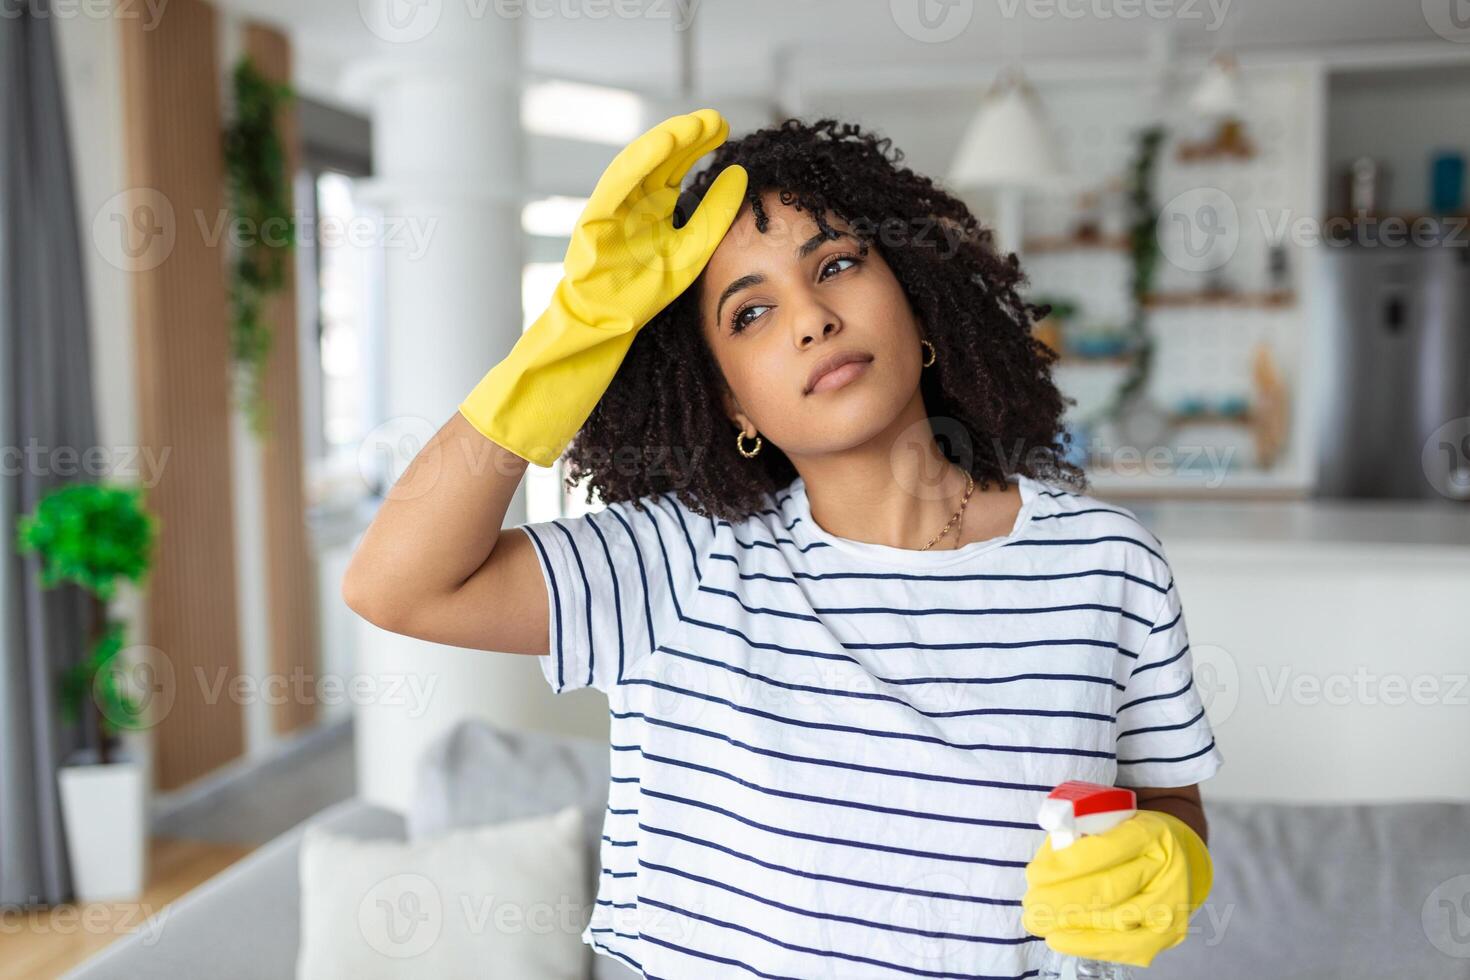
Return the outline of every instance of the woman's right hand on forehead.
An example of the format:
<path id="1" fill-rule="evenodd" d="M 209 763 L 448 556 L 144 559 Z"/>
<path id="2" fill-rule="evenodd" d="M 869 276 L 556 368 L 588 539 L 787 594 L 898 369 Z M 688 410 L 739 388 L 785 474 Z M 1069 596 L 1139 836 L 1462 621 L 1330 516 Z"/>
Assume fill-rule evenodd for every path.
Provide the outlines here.
<path id="1" fill-rule="evenodd" d="M 636 138 L 619 152 L 599 180 L 575 226 L 564 262 L 564 274 L 580 292 L 606 300 L 609 281 L 616 286 L 615 302 L 640 327 L 682 293 L 700 273 L 729 228 L 744 201 L 748 174 L 737 164 L 725 168 L 712 183 L 697 210 L 681 228 L 672 225 L 682 181 L 695 162 L 726 141 L 730 125 L 715 109 L 703 109 L 669 118 Z"/>
<path id="2" fill-rule="evenodd" d="M 725 168 L 711 184 L 699 207 L 679 229 L 672 225 L 682 179 L 696 161 L 725 141 L 730 126 L 716 110 L 708 108 L 666 119 L 624 147 L 604 171 L 574 227 L 559 282 L 547 308 L 522 335 L 505 359 L 491 369 L 459 407 L 460 413 L 485 437 L 538 465 L 549 466 L 571 442 L 610 383 L 639 330 L 684 291 L 701 272 L 740 211 L 747 185 L 747 173 L 738 164 Z"/>

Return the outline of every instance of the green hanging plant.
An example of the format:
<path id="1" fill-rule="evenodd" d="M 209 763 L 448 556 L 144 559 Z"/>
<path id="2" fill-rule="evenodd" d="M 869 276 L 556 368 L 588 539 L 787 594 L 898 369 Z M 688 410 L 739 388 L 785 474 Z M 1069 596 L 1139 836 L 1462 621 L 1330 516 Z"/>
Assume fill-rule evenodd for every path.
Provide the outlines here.
<path id="1" fill-rule="evenodd" d="M 1132 259 L 1131 292 L 1131 317 L 1127 328 L 1135 354 L 1130 371 L 1121 384 L 1115 399 L 1115 414 L 1144 388 L 1151 371 L 1155 343 L 1148 327 L 1147 300 L 1154 290 L 1160 251 L 1157 230 L 1159 207 L 1154 195 L 1154 180 L 1160 150 L 1166 135 L 1163 127 L 1154 124 L 1139 134 L 1128 190 L 1133 218 L 1129 231 L 1130 254 Z"/>
<path id="2" fill-rule="evenodd" d="M 232 322 L 231 339 L 232 357 L 238 368 L 236 401 L 246 413 L 252 430 L 260 437 L 268 434 L 270 427 L 268 407 L 263 398 L 264 376 L 272 344 L 272 329 L 261 313 L 266 299 L 284 286 L 286 265 L 296 243 L 289 179 L 278 123 L 281 106 L 294 96 L 289 85 L 273 82 L 258 71 L 248 56 L 239 59 L 234 70 L 234 117 L 224 133 L 223 148 L 233 220 L 246 234 L 233 263 L 230 285 Z"/>
<path id="3" fill-rule="evenodd" d="M 58 692 L 62 715 L 75 724 L 89 707 L 96 721 L 96 748 L 100 762 L 107 763 L 119 730 L 142 727 L 144 710 L 122 687 L 117 659 L 126 642 L 126 623 L 106 617 L 106 602 L 115 596 L 119 580 L 141 581 L 150 567 L 158 520 L 143 508 L 141 488 L 91 483 L 74 483 L 52 490 L 41 499 L 33 512 L 17 521 L 16 548 L 20 554 L 37 554 L 40 560 L 39 580 L 44 589 L 71 582 L 92 596 L 94 631 L 87 657 L 62 673 Z"/>
<path id="4" fill-rule="evenodd" d="M 1152 125 L 1138 132 L 1126 190 L 1131 218 L 1128 234 L 1130 269 L 1130 288 L 1131 314 L 1124 331 L 1129 339 L 1130 358 L 1127 371 L 1109 401 L 1082 422 L 1086 427 L 1118 418 L 1132 399 L 1144 390 L 1151 372 L 1155 343 L 1148 327 L 1147 298 L 1154 290 L 1160 250 L 1156 229 L 1159 208 L 1153 191 L 1159 153 L 1167 134 L 1164 126 Z"/>

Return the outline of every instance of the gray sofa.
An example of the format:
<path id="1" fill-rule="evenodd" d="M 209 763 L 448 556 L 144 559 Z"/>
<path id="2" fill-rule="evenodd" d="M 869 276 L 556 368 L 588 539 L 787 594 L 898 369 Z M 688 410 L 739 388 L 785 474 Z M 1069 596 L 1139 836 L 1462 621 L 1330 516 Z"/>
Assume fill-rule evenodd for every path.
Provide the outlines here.
<path id="1" fill-rule="evenodd" d="M 1470 980 L 1470 804 L 1443 803 L 1319 806 L 1207 802 L 1217 879 L 1210 899 L 1191 922 L 1192 937 L 1139 972 L 1151 980 Z M 81 980 L 131 980 L 144 977 L 210 977 L 228 980 L 289 980 L 294 974 L 298 937 L 297 857 L 302 833 L 313 823 L 365 838 L 423 837 L 456 827 L 549 812 L 574 800 L 585 809 L 589 873 L 595 878 L 608 771 L 607 745 L 590 739 L 508 731 L 469 721 L 432 746 L 422 762 L 415 804 L 406 818 L 357 799 L 324 810 L 194 890 L 166 910 L 161 928 L 141 931 L 115 942 L 67 976 Z M 591 980 L 626 980 L 636 975 L 608 956 L 596 955 Z"/>

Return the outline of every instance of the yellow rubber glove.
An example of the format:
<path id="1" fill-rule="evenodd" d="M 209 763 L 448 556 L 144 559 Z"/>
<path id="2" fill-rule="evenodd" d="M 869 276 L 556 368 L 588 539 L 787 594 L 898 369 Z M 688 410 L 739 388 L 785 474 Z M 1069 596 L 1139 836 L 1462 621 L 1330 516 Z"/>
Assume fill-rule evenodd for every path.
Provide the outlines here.
<path id="1" fill-rule="evenodd" d="M 1028 932 L 1045 938 L 1051 949 L 1078 957 L 1147 967 L 1158 953 L 1181 943 L 1186 936 L 1189 916 L 1206 900 L 1213 882 L 1213 867 L 1206 845 L 1186 823 L 1168 813 L 1140 809 L 1137 814 L 1103 833 L 1083 837 L 1061 850 L 1054 850 L 1047 838 L 1026 867 L 1028 889 L 1022 899 L 1023 923 Z"/>
<path id="2" fill-rule="evenodd" d="M 700 273 L 739 212 L 747 186 L 747 171 L 735 164 L 724 169 L 712 183 L 696 212 L 677 230 L 671 221 L 684 176 L 696 161 L 725 141 L 730 125 L 716 110 L 708 108 L 666 119 L 622 148 L 601 176 L 575 226 L 563 265 L 563 275 L 547 308 L 521 336 L 506 358 L 492 368 L 462 402 L 458 410 L 482 435 L 541 467 L 553 463 L 581 428 L 614 377 L 638 330 L 683 292 Z"/>

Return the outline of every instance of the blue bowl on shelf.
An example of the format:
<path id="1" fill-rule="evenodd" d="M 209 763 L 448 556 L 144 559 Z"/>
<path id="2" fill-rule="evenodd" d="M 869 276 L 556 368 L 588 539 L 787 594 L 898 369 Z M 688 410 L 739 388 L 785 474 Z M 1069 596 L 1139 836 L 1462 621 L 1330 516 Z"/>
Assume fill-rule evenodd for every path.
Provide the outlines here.
<path id="1" fill-rule="evenodd" d="M 1183 416 L 1195 416 L 1203 414 L 1206 410 L 1206 402 L 1202 397 L 1191 396 L 1180 399 L 1176 404 L 1176 414 Z"/>
<path id="2" fill-rule="evenodd" d="M 1217 407 L 1219 414 L 1230 417 L 1241 417 L 1247 415 L 1249 411 L 1249 403 L 1247 399 L 1241 396 L 1226 396 L 1219 400 Z"/>
<path id="3" fill-rule="evenodd" d="M 1093 358 L 1098 359 L 1119 356 L 1127 351 L 1127 338 L 1121 338 L 1101 336 L 1075 338 L 1070 345 L 1073 355 L 1082 358 Z"/>

